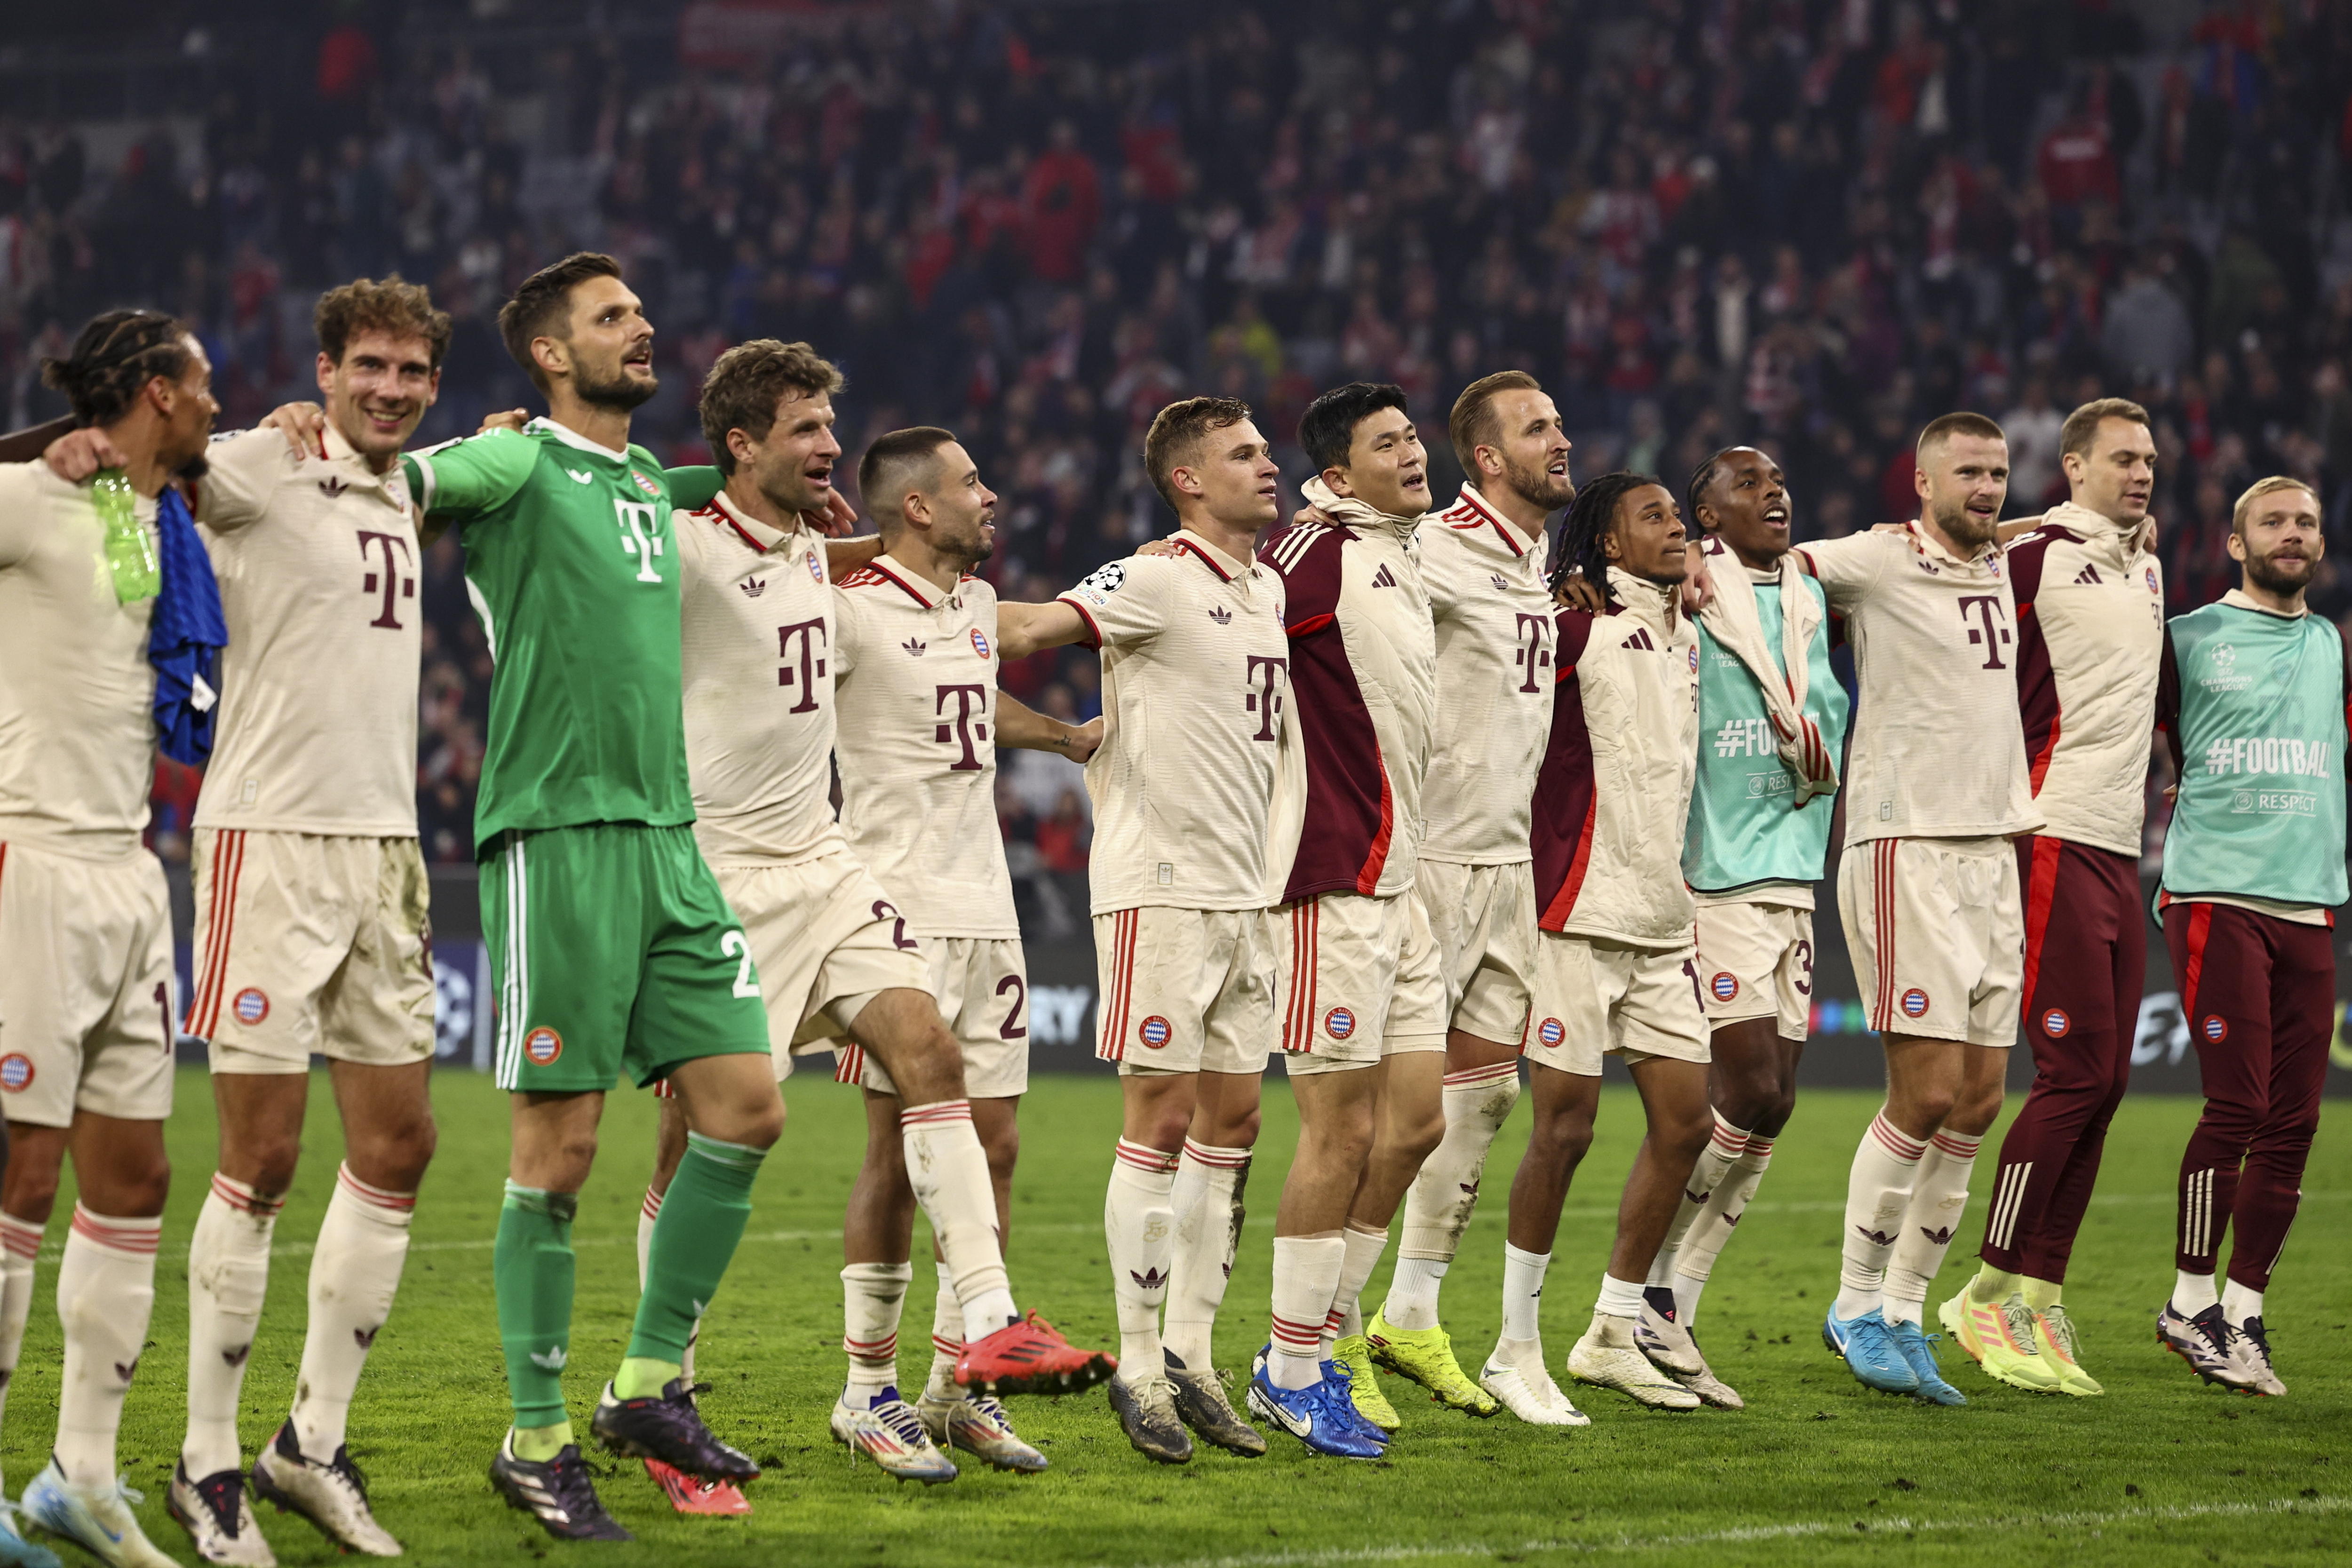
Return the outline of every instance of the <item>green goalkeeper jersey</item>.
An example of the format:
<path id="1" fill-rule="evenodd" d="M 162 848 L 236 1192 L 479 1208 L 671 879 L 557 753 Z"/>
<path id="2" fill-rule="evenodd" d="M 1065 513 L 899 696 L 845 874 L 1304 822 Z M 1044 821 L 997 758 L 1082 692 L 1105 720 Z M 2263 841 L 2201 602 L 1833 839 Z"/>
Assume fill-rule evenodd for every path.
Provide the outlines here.
<path id="1" fill-rule="evenodd" d="M 462 529 L 469 595 L 487 632 L 495 663 L 476 818 L 478 853 L 490 853 L 500 834 L 606 822 L 684 826 L 694 819 L 683 731 L 679 591 L 669 489 L 659 463 L 640 447 L 616 453 L 541 418 L 520 431 L 497 430 L 404 456 L 410 489 L 423 514 L 446 519 Z"/>

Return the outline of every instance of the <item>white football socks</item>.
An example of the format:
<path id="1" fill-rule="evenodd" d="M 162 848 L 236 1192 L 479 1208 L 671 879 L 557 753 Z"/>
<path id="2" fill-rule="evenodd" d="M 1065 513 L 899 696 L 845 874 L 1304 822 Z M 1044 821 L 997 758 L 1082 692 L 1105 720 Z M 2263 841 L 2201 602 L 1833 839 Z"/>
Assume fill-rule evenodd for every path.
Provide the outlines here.
<path id="1" fill-rule="evenodd" d="M 1959 1229 L 1969 1195 L 1969 1183 L 1982 1137 L 1939 1131 L 1931 1137 L 1928 1151 L 1917 1167 L 1901 1237 L 1892 1255 L 1883 1283 L 1884 1315 L 1889 1323 L 1921 1321 L 1929 1288 Z"/>
<path id="2" fill-rule="evenodd" d="M 1712 1201 L 1716 1192 L 1747 1149 L 1748 1131 L 1731 1126 L 1719 1113 L 1715 1113 L 1713 1133 L 1696 1159 L 1668 1230 L 1646 1279 L 1647 1286 L 1671 1289 L 1676 1274 L 1680 1254 L 1693 1227 Z"/>
<path id="3" fill-rule="evenodd" d="M 1450 1269 L 1450 1262 L 1400 1254 L 1380 1315 L 1393 1328 L 1412 1332 L 1437 1327 L 1440 1321 L 1440 1297 L 1443 1280 Z"/>
<path id="4" fill-rule="evenodd" d="M 1470 1220 L 1491 1146 L 1521 1094 L 1517 1063 L 1515 1059 L 1444 1075 L 1443 1100 L 1445 1130 L 1440 1143 L 1424 1162 L 1404 1200 L 1397 1279 L 1407 1280 L 1407 1261 L 1451 1264 Z M 1380 1314 L 1398 1328 L 1423 1329 L 1437 1326 L 1436 1283 L 1445 1273 L 1443 1268 L 1413 1271 L 1409 1281 L 1416 1293 L 1401 1300 L 1395 1281 Z"/>
<path id="5" fill-rule="evenodd" d="M 1550 1253 L 1536 1254 L 1524 1251 L 1506 1242 L 1501 1339 L 1511 1342 L 1536 1342 L 1540 1340 L 1539 1319 L 1540 1298 L 1551 1257 Z"/>
<path id="6" fill-rule="evenodd" d="M 1376 1232 L 1360 1229 L 1350 1221 L 1341 1232 L 1346 1250 L 1339 1282 L 1325 1332 L 1325 1353 L 1328 1358 L 1332 1342 L 1340 1337 L 1363 1334 L 1360 1298 L 1390 1238 L 1385 1227 Z"/>
<path id="7" fill-rule="evenodd" d="M 1274 1247 L 1268 1374 L 1276 1388 L 1306 1389 L 1320 1381 L 1324 1330 L 1337 1294 L 1348 1245 L 1339 1235 L 1328 1234 L 1314 1237 L 1275 1237 Z"/>
<path id="8" fill-rule="evenodd" d="M 843 1401 L 855 1408 L 865 1408 L 873 1397 L 897 1383 L 897 1338 L 905 1296 L 912 1277 L 911 1263 L 857 1263 L 845 1266 L 839 1274 L 844 1287 L 844 1348 L 848 1368 Z"/>
<path id="9" fill-rule="evenodd" d="M 1676 1274 L 1673 1281 L 1680 1321 L 1686 1329 L 1693 1325 L 1702 1294 L 1715 1263 L 1757 1190 L 1769 1163 L 1774 1141 L 1749 1133 L 1743 1154 L 1717 1182 L 1699 1216 L 1676 1253 Z"/>
<path id="10" fill-rule="evenodd" d="M 1195 1372 L 1213 1368 L 1213 1329 L 1225 1293 L 1241 1232 L 1243 1199 L 1253 1151 L 1206 1145 L 1186 1139 L 1171 1197 L 1175 1219 L 1175 1237 L 1162 1334 L 1165 1351 L 1185 1368 Z"/>
<path id="11" fill-rule="evenodd" d="M 2191 1319 L 2206 1309 L 2220 1304 L 2214 1274 L 2197 1274 L 2177 1270 L 2175 1286 L 2169 1301 L 2175 1311 Z"/>
<path id="12" fill-rule="evenodd" d="M 0 1213 L 0 1410 L 4 1410 L 6 1392 L 21 1356 L 22 1344 L 30 1312 L 37 1257 L 44 1226 Z"/>
<path id="13" fill-rule="evenodd" d="M 337 1184 L 320 1230 L 308 1282 L 309 1321 L 291 1420 L 302 1455 L 322 1464 L 331 1464 L 345 1439 L 349 1409 L 370 1350 L 391 1310 L 409 1248 L 415 1194 L 377 1188 L 358 1180 L 345 1165 L 339 1169 Z"/>
<path id="14" fill-rule="evenodd" d="M 938 1284 L 931 1335 L 933 1359 L 925 1386 L 925 1397 L 937 1401 L 953 1401 L 964 1397 L 962 1386 L 955 1382 L 955 1368 L 964 1348 L 961 1309 L 955 1294 L 953 1281 L 945 1263 L 935 1264 Z"/>
<path id="15" fill-rule="evenodd" d="M 236 1417 L 241 1384 L 265 1301 L 273 1230 L 284 1201 L 259 1198 L 252 1187 L 215 1171 L 191 1237 L 188 1274 L 190 1330 L 187 1390 L 188 1422 L 181 1456 L 192 1480 L 243 1468 Z"/>
<path id="16" fill-rule="evenodd" d="M 968 1099 L 908 1107 L 899 1115 L 905 1163 L 913 1190 L 954 1279 L 957 1298 L 964 1312 L 964 1340 L 973 1343 L 1017 1321 L 1020 1315 L 1012 1294 L 995 1223 L 993 1187 L 985 1154 L 971 1119 Z"/>
<path id="17" fill-rule="evenodd" d="M 1164 1366 L 1160 1338 L 1160 1314 L 1167 1292 L 1176 1227 L 1171 1201 L 1180 1156 L 1121 1138 L 1118 1142 L 1106 1195 L 1104 1226 L 1120 1336 L 1119 1376 L 1133 1387 L 1161 1374 Z"/>
<path id="18" fill-rule="evenodd" d="M 1850 1320 L 1879 1308 L 1887 1264 L 1901 1236 L 1926 1142 L 1911 1138 L 1890 1123 L 1882 1107 L 1861 1141 L 1851 1167 L 1842 1249 L 1840 1289 L 1832 1309 L 1840 1319 Z"/>
<path id="19" fill-rule="evenodd" d="M 124 1399 L 142 1352 L 154 1300 L 154 1273 L 161 1230 L 161 1218 L 100 1216 L 76 1205 L 58 1273 L 57 1307 L 63 1328 L 64 1355 L 54 1457 L 69 1485 L 110 1489 L 117 1479 L 116 1442 Z"/>
<path id="20" fill-rule="evenodd" d="M 2264 1291 L 2249 1288 L 2234 1280 L 2229 1280 L 2224 1285 L 2221 1298 L 2225 1318 L 2234 1326 L 2242 1327 L 2248 1320 L 2263 1317 Z"/>
<path id="21" fill-rule="evenodd" d="M 642 1205 L 636 1230 L 636 1253 L 641 1293 L 647 1282 L 653 1234 L 664 1200 L 664 1194 L 649 1186 Z M 681 1360 L 680 1380 L 691 1386 L 694 1382 L 695 1358 L 700 1326 L 698 1319 L 691 1330 Z"/>

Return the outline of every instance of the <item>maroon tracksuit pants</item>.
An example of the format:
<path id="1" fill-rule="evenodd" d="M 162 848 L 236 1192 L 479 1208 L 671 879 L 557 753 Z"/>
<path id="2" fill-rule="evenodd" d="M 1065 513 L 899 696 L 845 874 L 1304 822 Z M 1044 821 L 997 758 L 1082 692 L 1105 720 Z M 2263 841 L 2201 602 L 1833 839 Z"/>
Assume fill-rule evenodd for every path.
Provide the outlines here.
<path id="1" fill-rule="evenodd" d="M 2108 1124 L 2126 1089 L 2145 973 L 2147 933 L 2135 858 L 2042 835 L 2016 840 L 2027 931 L 2021 990 L 2024 1027 L 2037 1071 L 2028 1097 L 2001 1143 L 1980 1258 L 1998 1269 L 2061 1283 L 2095 1182 Z"/>
<path id="2" fill-rule="evenodd" d="M 2177 1268 L 2189 1273 L 2214 1273 L 2222 1239 L 2234 1220 L 2238 1231 L 2227 1278 L 2255 1290 L 2265 1289 L 2297 1210 L 2300 1182 L 2316 1127 L 2334 1024 L 2335 974 L 2331 931 L 2225 905 L 2181 901 L 2164 910 L 2164 930 L 2192 1043 L 2199 1054 L 2206 1105 L 2185 1152 L 2180 1173 Z"/>

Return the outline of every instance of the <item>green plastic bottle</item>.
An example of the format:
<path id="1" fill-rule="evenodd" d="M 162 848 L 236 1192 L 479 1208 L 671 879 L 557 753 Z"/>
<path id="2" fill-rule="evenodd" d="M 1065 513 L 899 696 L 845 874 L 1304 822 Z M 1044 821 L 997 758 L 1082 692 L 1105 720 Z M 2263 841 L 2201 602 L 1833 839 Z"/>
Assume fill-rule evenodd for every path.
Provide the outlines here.
<path id="1" fill-rule="evenodd" d="M 152 535 L 137 516 L 135 493 L 122 469 L 102 469 L 92 480 L 92 499 L 104 525 L 104 550 L 118 603 L 130 604 L 158 595 L 161 584 L 160 566 Z"/>

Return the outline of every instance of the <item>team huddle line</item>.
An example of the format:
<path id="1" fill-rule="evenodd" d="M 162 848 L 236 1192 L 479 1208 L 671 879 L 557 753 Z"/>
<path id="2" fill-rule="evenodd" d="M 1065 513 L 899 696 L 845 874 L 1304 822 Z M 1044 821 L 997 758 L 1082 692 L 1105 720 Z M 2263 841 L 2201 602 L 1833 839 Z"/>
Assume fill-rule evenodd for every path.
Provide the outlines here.
<path id="1" fill-rule="evenodd" d="M 698 1328 L 745 1235 L 801 1057 L 860 1087 L 868 1130 L 844 1226 L 845 1376 L 834 1436 L 886 1473 L 952 1480 L 961 1457 L 1013 1472 L 1048 1461 L 1019 1436 L 1006 1398 L 1100 1385 L 1141 1455 L 1265 1454 L 1269 1426 L 1318 1456 L 1377 1458 L 1405 1426 L 1381 1374 L 1420 1384 L 1441 1407 L 1573 1428 L 1590 1421 L 1554 1377 L 1538 1308 L 1571 1179 L 1591 1142 L 1604 1056 L 1626 1065 L 1646 1132 L 1569 1380 L 1649 1406 L 1740 1410 L 1694 1328 L 1708 1281 L 1793 1110 L 1812 985 L 1814 891 L 1843 819 L 1838 910 L 1869 1012 L 1888 1094 L 1853 1155 L 1825 1343 L 1865 1387 L 1964 1405 L 1925 1329 L 1929 1289 L 1960 1228 L 2021 1023 L 2038 1069 L 1997 1158 L 1977 1274 L 1937 1310 L 1986 1374 L 2068 1396 L 2102 1393 L 2063 1299 L 2070 1252 L 2126 1083 L 2147 931 L 2137 866 L 2153 737 L 2179 779 L 2158 906 L 2209 1101 L 2182 1161 L 2175 1279 L 2158 1342 L 2229 1387 L 2277 1395 L 2262 1297 L 2300 1199 L 2334 994 L 2328 925 L 2346 897 L 2344 757 L 2352 663 L 2336 631 L 2305 611 L 2324 547 L 2315 497 L 2300 480 L 2256 483 L 2232 524 L 2242 584 L 2168 622 L 2147 509 L 2158 457 L 2145 410 L 2120 398 L 2066 420 L 2068 503 L 2003 524 L 2009 470 L 2001 427 L 1981 415 L 1932 420 L 1918 437 L 1918 517 L 1834 540 L 1795 543 L 1794 504 L 1779 464 L 1754 446 L 1710 457 L 1680 491 L 1630 471 L 1573 481 L 1563 425 L 1532 376 L 1508 371 L 1460 395 L 1447 436 L 1467 479 L 1444 509 L 1430 495 L 1427 453 L 1400 389 L 1357 382 L 1323 393 L 1296 432 L 1316 471 L 1286 526 L 1271 443 L 1251 409 L 1193 396 L 1160 411 L 1143 459 L 1178 531 L 1042 605 L 1002 602 L 976 570 L 994 551 L 997 504 L 953 432 L 894 431 L 860 458 L 857 489 L 877 534 L 853 538 L 833 400 L 842 378 L 813 346 L 760 339 L 721 355 L 699 390 L 710 468 L 667 468 L 629 440 L 631 412 L 655 394 L 652 323 L 611 258 L 574 254 L 528 279 L 499 313 L 547 413 L 493 417 L 478 435 L 408 446 L 438 389 L 450 318 L 398 279 L 341 287 L 317 307 L 320 401 L 276 410 L 258 429 L 214 437 L 210 365 L 184 324 L 154 311 L 100 316 L 47 372 L 76 427 L 33 460 L 0 466 L 0 1380 L 15 1368 L 64 1160 L 81 1194 L 58 1258 L 65 1363 L 53 1459 L 0 1516 L 0 1563 L 56 1563 L 18 1519 L 111 1564 L 172 1561 L 148 1540 L 115 1468 L 115 1435 L 152 1311 L 177 1026 L 209 1052 L 221 1156 L 190 1243 L 189 1427 L 165 1501 L 207 1562 L 274 1563 L 253 1499 L 307 1518 L 348 1550 L 394 1556 L 343 1438 L 368 1348 L 389 1315 L 434 1138 L 433 988 L 414 794 L 423 548 L 446 528 L 465 543 L 467 586 L 495 659 L 476 824 L 512 1152 L 492 1264 L 514 1421 L 488 1464 L 493 1490 L 559 1538 L 616 1540 L 569 1417 L 573 1225 L 606 1095 L 621 1079 L 660 1097 L 660 1126 L 637 1236 L 641 1296 L 590 1432 L 688 1513 L 742 1513 L 761 1469 L 703 1421 Z M 1097 1050 L 1121 1075 L 1104 1215 L 1117 1354 L 1078 1347 L 1021 1305 L 1003 1255 L 1028 1068 L 1028 979 L 994 808 L 1000 748 L 1044 749 L 1084 763 L 1097 825 L 1089 879 L 1099 975 Z M 292 1411 L 248 1467 L 236 1425 L 315 1056 L 324 1055 L 348 1152 L 311 1257 L 307 1339 Z M 1213 1345 L 1243 1229 L 1265 1070 L 1281 1053 L 1299 1143 L 1275 1206 L 1267 1327 L 1236 1410 Z M 1496 1138 L 1519 1101 L 1533 1127 L 1508 1194 L 1501 1334 L 1474 1376 L 1440 1323 L 1444 1283 Z M 140 843 L 158 749 L 206 768 L 196 813 L 194 994 L 175 1019 L 162 872 Z M 1102 660 L 1103 716 L 1078 726 L 1034 711 L 998 689 L 1003 662 L 1078 643 Z M 898 1340 L 919 1207 L 937 1240 L 932 1355 L 916 1399 L 900 1393 Z"/>

